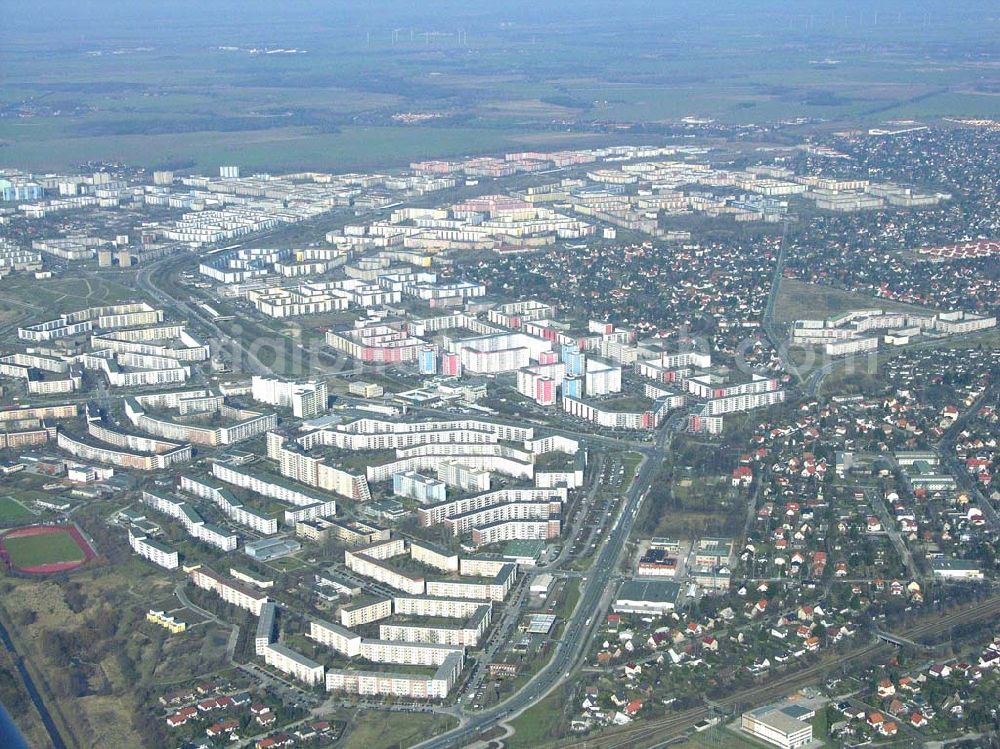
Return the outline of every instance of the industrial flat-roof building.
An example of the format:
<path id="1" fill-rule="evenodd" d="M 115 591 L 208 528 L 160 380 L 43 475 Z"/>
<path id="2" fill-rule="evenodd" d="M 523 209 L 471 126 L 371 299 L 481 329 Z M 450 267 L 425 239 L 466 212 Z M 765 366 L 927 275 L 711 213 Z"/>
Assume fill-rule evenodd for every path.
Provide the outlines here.
<path id="1" fill-rule="evenodd" d="M 810 744 L 813 738 L 812 725 L 794 717 L 783 709 L 768 706 L 743 713 L 741 720 L 741 730 L 756 738 L 784 749 L 796 749 Z"/>
<path id="2" fill-rule="evenodd" d="M 680 584 L 670 581 L 633 579 L 623 583 L 617 594 L 613 603 L 613 610 L 617 613 L 656 615 L 662 615 L 674 609 L 680 592 Z"/>

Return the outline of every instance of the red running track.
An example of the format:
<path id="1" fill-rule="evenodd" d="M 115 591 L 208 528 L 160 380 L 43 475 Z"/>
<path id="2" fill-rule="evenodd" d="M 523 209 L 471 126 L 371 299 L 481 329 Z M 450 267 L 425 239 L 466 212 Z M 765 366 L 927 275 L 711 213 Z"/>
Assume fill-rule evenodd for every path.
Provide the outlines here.
<path id="1" fill-rule="evenodd" d="M 32 574 L 46 574 L 70 570 L 80 567 L 96 558 L 96 553 L 75 525 L 41 525 L 16 529 L 0 536 L 0 558 L 9 566 L 21 572 Z M 58 562 L 22 567 L 16 566 L 11 563 L 8 552 L 3 543 L 6 538 L 18 538 L 52 534 L 53 533 L 68 533 L 73 539 L 84 555 L 84 559 L 79 561 Z"/>

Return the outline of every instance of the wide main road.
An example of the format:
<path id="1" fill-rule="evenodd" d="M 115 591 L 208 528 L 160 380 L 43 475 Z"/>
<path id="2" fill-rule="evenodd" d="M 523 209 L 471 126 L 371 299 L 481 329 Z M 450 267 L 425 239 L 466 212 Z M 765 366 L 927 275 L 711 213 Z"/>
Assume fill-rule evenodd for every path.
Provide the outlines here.
<path id="1" fill-rule="evenodd" d="M 685 420 L 685 413 L 674 414 L 662 429 L 654 445 L 643 451 L 645 457 L 628 492 L 618 517 L 611 529 L 598 557 L 587 573 L 578 605 L 568 620 L 561 640 L 549 662 L 516 693 L 490 710 L 470 716 L 464 724 L 457 728 L 416 745 L 416 749 L 451 749 L 464 746 L 482 732 L 511 719 L 539 701 L 568 679 L 585 652 L 593 631 L 599 626 L 604 598 L 610 594 L 617 583 L 615 575 L 625 550 L 635 520 L 656 473 L 660 458 Z"/>

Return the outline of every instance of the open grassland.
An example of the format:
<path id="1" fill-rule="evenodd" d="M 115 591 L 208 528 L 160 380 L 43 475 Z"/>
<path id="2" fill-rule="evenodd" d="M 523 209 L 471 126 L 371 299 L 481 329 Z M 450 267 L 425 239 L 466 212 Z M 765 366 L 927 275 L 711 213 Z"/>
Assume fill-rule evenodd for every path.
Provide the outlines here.
<path id="1" fill-rule="evenodd" d="M 339 745 L 343 749 L 391 749 L 395 747 L 403 749 L 454 727 L 456 722 L 449 716 L 415 713 L 382 712 L 374 710 L 366 710 L 350 715 L 348 732 Z"/>
<path id="2" fill-rule="evenodd" d="M 90 159 L 118 159 L 148 166 L 206 171 L 228 161 L 252 169 L 366 169 L 402 165 L 411 160 L 532 147 L 561 147 L 602 141 L 658 139 L 659 128 L 690 116 L 732 125 L 794 120 L 873 123 L 900 117 L 995 116 L 998 103 L 986 63 L 977 63 L 985 20 L 972 10 L 942 6 L 930 32 L 921 10 L 902 9 L 889 23 L 833 12 L 808 0 L 793 10 L 762 5 L 747 13 L 736 2 L 675 13 L 662 6 L 625 2 L 609 20 L 603 3 L 579 2 L 570 16 L 541 4 L 462 5 L 438 14 L 401 0 L 381 4 L 377 24 L 363 4 L 330 9 L 301 3 L 245 5 L 226 0 L 207 4 L 184 0 L 141 12 L 126 2 L 113 13 L 92 13 L 88 5 L 57 0 L 60 23 L 22 3 L 7 14 L 3 58 L 5 84 L 0 93 L 0 164 L 36 169 L 66 168 Z M 408 125 L 401 117 L 420 115 Z"/>
<path id="3" fill-rule="evenodd" d="M 817 319 L 826 318 L 853 309 L 870 309 L 877 308 L 927 314 L 929 310 L 918 306 L 881 299 L 824 285 L 808 283 L 793 279 L 782 279 L 775 305 L 775 321 L 780 322 L 790 322 L 797 319 Z"/>
<path id="4" fill-rule="evenodd" d="M 52 318 L 59 314 L 80 309 L 86 306 L 106 305 L 141 299 L 143 295 L 130 285 L 128 279 L 104 277 L 92 273 L 84 274 L 79 273 L 41 280 L 22 275 L 7 279 L 0 290 L 0 326 L 4 323 L 5 314 L 9 315 L 19 323 L 35 322 Z"/>
<path id="5" fill-rule="evenodd" d="M 150 745 L 133 728 L 134 697 L 137 685 L 155 687 L 197 677 L 228 666 L 224 656 L 227 631 L 201 625 L 181 636 L 170 636 L 142 621 L 151 603 L 165 599 L 172 586 L 152 572 L 150 566 L 131 559 L 123 565 L 81 569 L 70 580 L 3 578 L 0 603 L 19 652 L 24 656 L 63 735 L 71 747 L 107 746 L 128 749 Z M 53 651 L 52 642 L 75 643 L 84 632 L 91 640 L 86 657 L 75 656 L 67 660 L 62 650 L 66 644 Z M 31 626 L 18 625 L 30 620 Z"/>
<path id="6" fill-rule="evenodd" d="M 18 501 L 12 497 L 8 496 L 0 497 L 0 526 L 7 526 L 16 525 L 34 519 L 35 515 L 31 511 Z"/>

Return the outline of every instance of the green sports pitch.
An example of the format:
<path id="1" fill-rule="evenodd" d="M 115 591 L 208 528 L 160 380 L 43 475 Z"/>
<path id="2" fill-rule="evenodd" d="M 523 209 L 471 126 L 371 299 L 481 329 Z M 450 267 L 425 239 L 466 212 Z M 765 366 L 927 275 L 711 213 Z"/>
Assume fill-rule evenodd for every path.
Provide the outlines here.
<path id="1" fill-rule="evenodd" d="M 13 565 L 20 568 L 27 568 L 49 564 L 69 562 L 82 562 L 85 557 L 84 552 L 68 532 L 57 532 L 40 535 L 6 538 L 4 543 Z"/>

